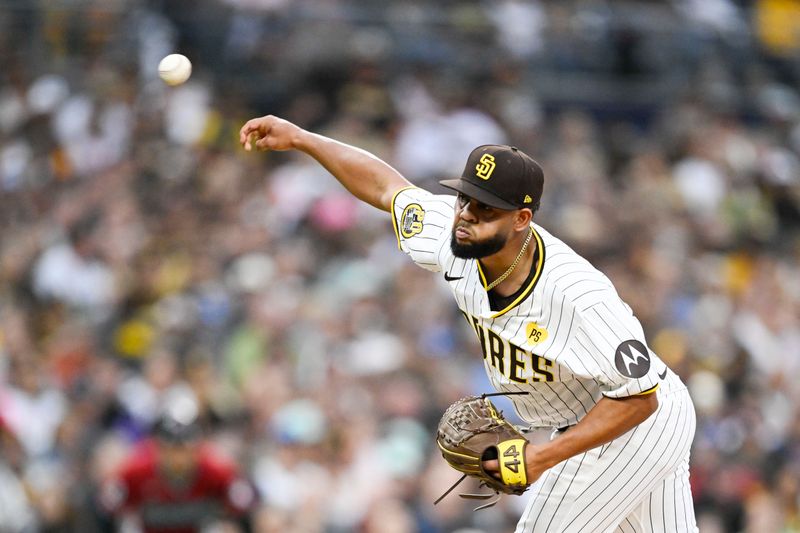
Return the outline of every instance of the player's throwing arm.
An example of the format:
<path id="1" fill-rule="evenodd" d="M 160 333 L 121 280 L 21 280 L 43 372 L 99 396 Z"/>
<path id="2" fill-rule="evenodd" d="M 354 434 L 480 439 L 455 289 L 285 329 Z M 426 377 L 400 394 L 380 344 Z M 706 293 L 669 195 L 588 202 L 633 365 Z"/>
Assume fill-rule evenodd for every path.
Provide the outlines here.
<path id="1" fill-rule="evenodd" d="M 315 159 L 325 168 L 355 197 L 379 209 L 386 211 L 390 210 L 391 200 L 397 191 L 412 185 L 403 176 L 388 164 L 371 154 L 363 150 L 305 130 L 288 121 L 271 115 L 249 120 L 240 130 L 240 142 L 246 151 L 259 150 L 271 150 L 275 151 L 298 150 L 306 153 Z"/>

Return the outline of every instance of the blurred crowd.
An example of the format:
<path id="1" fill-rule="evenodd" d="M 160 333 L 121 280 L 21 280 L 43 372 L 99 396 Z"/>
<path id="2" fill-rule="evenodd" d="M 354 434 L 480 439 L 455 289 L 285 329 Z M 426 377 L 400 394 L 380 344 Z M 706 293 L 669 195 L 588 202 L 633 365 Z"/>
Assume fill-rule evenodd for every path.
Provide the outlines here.
<path id="1" fill-rule="evenodd" d="M 270 112 L 383 157 L 419 185 L 441 193 L 436 180 L 458 175 L 471 148 L 484 143 L 514 143 L 542 162 L 547 179 L 537 222 L 565 240 L 608 275 L 642 322 L 652 347 L 689 385 L 699 414 L 691 477 L 700 530 L 704 532 L 800 532 L 800 256 L 800 3 L 794 0 L 552 1 L 162 0 L 0 0 L 0 532 L 100 532 L 96 489 L 149 433 L 161 410 L 178 399 L 192 398 L 200 410 L 205 439 L 241 466 L 259 497 L 252 521 L 259 532 L 496 532 L 512 530 L 525 500 L 506 496 L 497 507 L 477 513 L 454 494 L 435 507 L 431 503 L 457 479 L 433 446 L 433 429 L 445 407 L 461 396 L 488 391 L 478 346 L 441 280 L 414 266 L 398 249 L 388 216 L 353 199 L 310 158 L 292 153 L 254 154 L 241 151 L 235 134 L 246 119 Z M 177 50 L 194 61 L 193 79 L 172 89 L 155 77 L 158 59 Z"/>

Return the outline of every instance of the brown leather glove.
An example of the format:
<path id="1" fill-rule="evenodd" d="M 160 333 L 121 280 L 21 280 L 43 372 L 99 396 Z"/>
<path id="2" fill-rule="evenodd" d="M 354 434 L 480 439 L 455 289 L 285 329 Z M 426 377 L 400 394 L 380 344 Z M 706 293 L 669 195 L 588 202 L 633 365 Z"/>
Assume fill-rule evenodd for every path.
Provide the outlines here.
<path id="1" fill-rule="evenodd" d="M 446 461 L 455 469 L 480 481 L 482 486 L 486 486 L 498 493 L 520 495 L 529 487 L 525 464 L 525 450 L 528 442 L 517 428 L 510 424 L 495 407 L 491 401 L 484 395 L 465 398 L 457 401 L 446 410 L 439 423 L 437 434 L 437 443 Z M 500 471 L 498 479 L 483 468 L 483 461 L 498 459 Z M 483 495 L 462 495 L 463 497 L 476 498 Z"/>

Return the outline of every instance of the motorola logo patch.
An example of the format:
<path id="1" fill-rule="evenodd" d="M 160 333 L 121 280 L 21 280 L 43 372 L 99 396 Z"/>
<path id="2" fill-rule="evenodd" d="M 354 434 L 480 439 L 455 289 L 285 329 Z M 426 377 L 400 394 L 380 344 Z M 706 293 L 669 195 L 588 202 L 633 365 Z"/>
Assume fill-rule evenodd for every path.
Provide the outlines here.
<path id="1" fill-rule="evenodd" d="M 649 352 L 646 346 L 641 342 L 637 340 L 626 340 L 617 347 L 615 355 L 615 365 L 617 370 L 624 376 L 631 378 L 640 378 L 646 375 L 649 370 L 651 363 Z"/>

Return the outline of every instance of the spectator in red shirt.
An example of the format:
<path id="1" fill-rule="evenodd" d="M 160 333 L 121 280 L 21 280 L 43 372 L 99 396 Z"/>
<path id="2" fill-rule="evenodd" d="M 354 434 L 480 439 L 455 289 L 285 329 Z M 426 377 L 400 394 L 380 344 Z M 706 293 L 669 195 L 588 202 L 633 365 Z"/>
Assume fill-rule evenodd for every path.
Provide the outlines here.
<path id="1" fill-rule="evenodd" d="M 184 422 L 172 416 L 164 416 L 155 425 L 152 438 L 141 443 L 123 462 L 114 478 L 106 481 L 100 490 L 100 508 L 111 518 L 107 524 L 107 529 L 117 529 L 124 519 L 137 524 L 144 533 L 198 533 L 211 530 L 250 532 L 250 518 L 255 502 L 255 492 L 250 484 L 239 472 L 238 467 L 202 440 L 199 425 L 194 421 Z"/>

